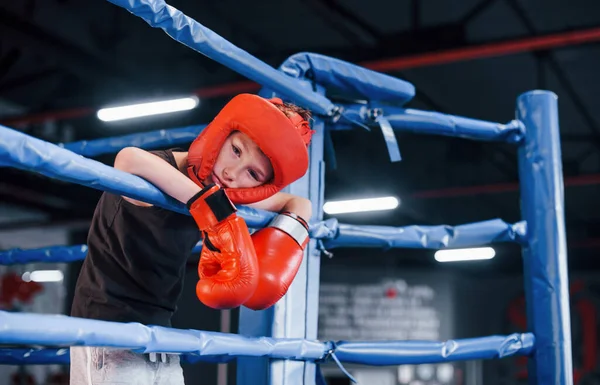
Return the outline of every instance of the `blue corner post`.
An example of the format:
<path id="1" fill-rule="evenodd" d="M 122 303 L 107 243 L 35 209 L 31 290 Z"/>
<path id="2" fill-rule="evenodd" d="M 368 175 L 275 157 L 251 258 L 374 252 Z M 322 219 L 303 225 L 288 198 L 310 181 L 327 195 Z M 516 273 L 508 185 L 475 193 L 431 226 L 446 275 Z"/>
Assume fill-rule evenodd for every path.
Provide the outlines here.
<path id="1" fill-rule="evenodd" d="M 519 170 L 521 185 L 521 206 L 523 218 L 527 223 L 527 241 L 523 248 L 524 273 L 528 328 L 535 336 L 536 340 L 534 353 L 529 363 L 529 385 L 573 385 L 570 312 L 565 224 L 564 215 L 564 194 L 559 127 L 557 97 L 554 93 L 546 91 L 532 91 L 520 95 L 517 101 L 517 118 L 524 124 L 526 132 L 525 138 L 519 149 Z"/>
<path id="2" fill-rule="evenodd" d="M 265 336 L 279 338 L 295 338 L 313 340 L 317 340 L 319 287 L 320 281 L 320 254 L 316 240 L 312 239 L 306 249 L 302 264 L 286 295 L 270 309 L 259 311 L 253 311 L 244 307 L 240 308 L 239 334 L 258 337 Z M 237 359 L 237 385 L 316 385 L 316 363 L 307 361 L 275 360 L 259 357 L 241 358 Z M 311 199 L 313 208 L 313 220 L 322 220 L 323 214 L 322 210 L 324 193 L 324 138 L 325 122 L 317 116 L 312 126 L 314 132 L 310 149 L 310 168 L 305 176 L 284 190 L 289 193 Z"/>

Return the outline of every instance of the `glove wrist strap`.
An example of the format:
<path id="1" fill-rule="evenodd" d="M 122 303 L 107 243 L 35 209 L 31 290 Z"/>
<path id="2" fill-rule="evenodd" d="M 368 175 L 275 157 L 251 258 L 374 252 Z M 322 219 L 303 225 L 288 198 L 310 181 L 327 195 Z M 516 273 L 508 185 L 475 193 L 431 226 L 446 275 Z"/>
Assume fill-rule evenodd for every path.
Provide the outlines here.
<path id="1" fill-rule="evenodd" d="M 200 230 L 204 230 L 212 227 L 224 220 L 231 215 L 236 212 L 236 208 L 230 200 L 223 189 L 213 184 L 206 187 L 189 199 L 186 205 L 199 226 Z"/>
<path id="2" fill-rule="evenodd" d="M 278 215 L 271 221 L 268 227 L 274 227 L 279 229 L 283 231 L 289 235 L 304 249 L 308 243 L 309 239 L 309 233 L 303 222 L 294 216 L 286 213 Z"/>

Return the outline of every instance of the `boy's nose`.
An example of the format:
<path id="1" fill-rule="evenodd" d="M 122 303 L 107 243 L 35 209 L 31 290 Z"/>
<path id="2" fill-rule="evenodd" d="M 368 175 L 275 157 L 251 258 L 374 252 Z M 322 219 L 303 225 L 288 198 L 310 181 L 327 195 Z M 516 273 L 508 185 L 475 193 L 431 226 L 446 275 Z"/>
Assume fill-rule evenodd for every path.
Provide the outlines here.
<path id="1" fill-rule="evenodd" d="M 227 181 L 233 181 L 235 178 L 235 170 L 231 168 L 228 167 L 223 169 L 223 175 L 226 180 L 227 178 Z"/>

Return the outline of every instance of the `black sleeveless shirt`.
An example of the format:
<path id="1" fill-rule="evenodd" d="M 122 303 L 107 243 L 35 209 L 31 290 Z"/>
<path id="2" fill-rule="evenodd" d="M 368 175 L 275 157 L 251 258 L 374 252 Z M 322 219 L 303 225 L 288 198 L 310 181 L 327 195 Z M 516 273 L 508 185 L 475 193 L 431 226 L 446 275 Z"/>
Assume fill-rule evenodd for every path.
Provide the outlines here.
<path id="1" fill-rule="evenodd" d="M 158 207 L 141 207 L 126 201 L 121 196 L 105 192 L 100 199 L 95 211 L 88 236 L 88 251 L 77 282 L 70 316 L 93 319 L 122 322 L 137 322 L 149 325 L 171 326 L 171 317 L 176 309 L 176 304 L 182 292 L 186 263 L 192 249 L 200 239 L 200 233 L 192 217 L 177 213 Z M 173 150 L 151 152 L 176 167 Z"/>

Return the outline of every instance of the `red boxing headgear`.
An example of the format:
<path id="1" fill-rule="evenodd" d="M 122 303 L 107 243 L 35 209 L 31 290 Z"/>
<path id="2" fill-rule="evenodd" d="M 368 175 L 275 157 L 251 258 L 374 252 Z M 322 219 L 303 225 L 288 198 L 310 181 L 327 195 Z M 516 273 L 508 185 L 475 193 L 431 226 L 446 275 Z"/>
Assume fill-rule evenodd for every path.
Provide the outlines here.
<path id="1" fill-rule="evenodd" d="M 313 132 L 306 120 L 296 113 L 289 117 L 274 105 L 284 103 L 278 98 L 268 100 L 256 95 L 242 93 L 232 99 L 200 134 L 190 146 L 188 154 L 188 175 L 199 186 L 204 187 L 201 182 L 212 173 L 215 162 L 224 143 L 232 132 L 239 131 L 249 136 L 269 159 L 273 169 L 273 179 L 260 186 L 249 188 L 226 188 L 226 192 L 232 203 L 243 204 L 253 203 L 266 199 L 303 176 L 308 168 L 308 147 Z"/>

